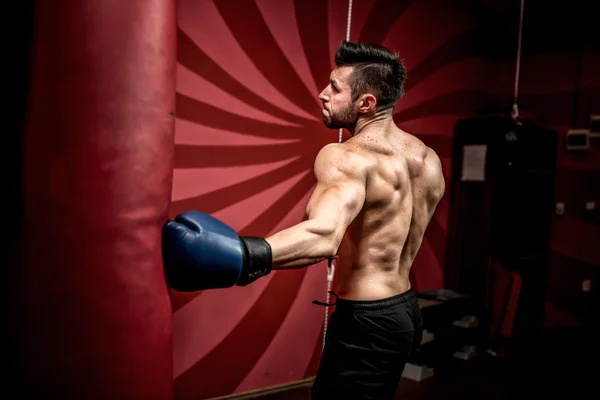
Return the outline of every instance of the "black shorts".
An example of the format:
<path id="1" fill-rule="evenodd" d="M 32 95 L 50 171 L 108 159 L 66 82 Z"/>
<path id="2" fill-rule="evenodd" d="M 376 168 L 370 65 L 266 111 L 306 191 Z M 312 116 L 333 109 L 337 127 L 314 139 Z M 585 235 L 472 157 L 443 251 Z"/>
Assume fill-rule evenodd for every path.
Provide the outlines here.
<path id="1" fill-rule="evenodd" d="M 417 299 L 412 290 L 386 299 L 371 301 L 357 301 L 337 299 L 327 330 L 324 349 L 312 390 L 312 399 L 392 399 L 398 386 L 402 373 L 410 355 L 419 348 L 422 337 L 422 318 Z"/>

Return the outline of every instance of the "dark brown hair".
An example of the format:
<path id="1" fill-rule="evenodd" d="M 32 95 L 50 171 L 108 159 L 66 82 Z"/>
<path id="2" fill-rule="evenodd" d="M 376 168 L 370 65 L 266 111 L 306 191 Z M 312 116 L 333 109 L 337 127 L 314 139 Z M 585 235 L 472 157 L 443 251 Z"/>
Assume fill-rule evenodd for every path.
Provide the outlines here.
<path id="1" fill-rule="evenodd" d="M 337 67 L 346 66 L 354 66 L 349 82 L 352 93 L 352 100 L 356 101 L 358 97 L 366 93 L 371 93 L 376 97 L 377 101 L 376 111 L 393 108 L 404 94 L 404 84 L 406 77 L 406 69 L 399 57 L 383 46 L 377 44 L 361 42 L 357 43 L 343 41 L 338 48 L 335 55 L 335 63 Z"/>

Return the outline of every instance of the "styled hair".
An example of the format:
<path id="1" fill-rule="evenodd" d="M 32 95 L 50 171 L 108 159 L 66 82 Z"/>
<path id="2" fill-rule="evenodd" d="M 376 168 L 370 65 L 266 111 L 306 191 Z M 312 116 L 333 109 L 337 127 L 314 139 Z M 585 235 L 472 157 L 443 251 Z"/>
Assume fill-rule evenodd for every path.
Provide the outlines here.
<path id="1" fill-rule="evenodd" d="M 337 67 L 348 66 L 354 67 L 349 79 L 352 101 L 356 101 L 362 94 L 369 93 L 374 95 L 377 100 L 376 111 L 394 108 L 396 104 L 404 94 L 404 84 L 406 77 L 406 69 L 399 57 L 383 46 L 377 44 L 361 42 L 357 43 L 342 41 L 335 54 L 335 63 Z"/>

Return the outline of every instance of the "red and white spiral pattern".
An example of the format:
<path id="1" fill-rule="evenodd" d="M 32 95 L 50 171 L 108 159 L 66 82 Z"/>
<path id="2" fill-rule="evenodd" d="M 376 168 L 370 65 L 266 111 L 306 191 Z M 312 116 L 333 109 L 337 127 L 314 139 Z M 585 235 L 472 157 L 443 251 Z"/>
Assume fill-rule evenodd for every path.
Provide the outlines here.
<path id="1" fill-rule="evenodd" d="M 338 131 L 325 129 L 320 118 L 318 93 L 327 84 L 336 47 L 345 38 L 348 0 L 240 0 L 235 2 L 199 0 L 179 0 L 176 147 L 172 215 L 191 208 L 212 214 L 243 234 L 265 236 L 303 220 L 305 206 L 315 182 L 312 172 L 314 157 L 323 145 L 337 141 Z M 325 298 L 327 266 L 323 263 L 307 269 L 274 273 L 249 286 L 195 293 L 174 293 L 174 377 L 177 398 L 205 398 L 286 383 L 313 375 L 319 358 L 324 312 L 310 301 Z M 452 138 L 455 121 L 487 105 L 495 94 L 502 91 L 495 83 L 494 61 L 482 51 L 479 41 L 483 27 L 479 9 L 466 1 L 427 0 L 365 1 L 353 1 L 351 40 L 376 41 L 400 53 L 408 68 L 407 91 L 394 113 L 400 127 L 418 136 L 441 156 L 446 180 L 450 182 Z M 443 266 L 449 206 L 447 195 L 437 208 L 412 271 L 412 281 L 416 291 L 443 287 Z"/>

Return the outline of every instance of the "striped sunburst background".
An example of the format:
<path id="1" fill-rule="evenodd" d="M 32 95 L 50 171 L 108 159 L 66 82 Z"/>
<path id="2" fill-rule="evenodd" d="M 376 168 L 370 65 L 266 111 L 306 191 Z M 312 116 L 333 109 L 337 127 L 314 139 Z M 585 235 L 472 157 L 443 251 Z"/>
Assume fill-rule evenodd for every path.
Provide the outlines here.
<path id="1" fill-rule="evenodd" d="M 245 235 L 265 236 L 300 221 L 315 181 L 312 172 L 314 158 L 322 146 L 338 140 L 338 132 L 323 127 L 317 95 L 327 83 L 333 64 L 333 53 L 346 33 L 348 0 L 179 0 L 176 144 L 172 215 L 193 208 L 212 214 Z M 191 293 L 174 293 L 174 377 L 177 398 L 207 398 L 255 389 L 302 379 L 313 375 L 320 351 L 324 309 L 310 303 L 315 299 L 323 300 L 326 292 L 326 264 L 320 264 L 306 269 L 274 273 L 248 286 Z M 481 41 L 483 26 L 479 2 L 435 0 L 354 0 L 350 39 L 378 42 L 400 53 L 408 68 L 407 92 L 396 108 L 395 119 L 400 127 L 417 135 L 440 155 L 448 183 L 454 122 L 489 104 L 497 88 L 491 80 L 494 70 L 490 47 Z M 416 291 L 442 287 L 448 207 L 447 195 L 438 206 L 412 271 L 412 281 Z"/>

